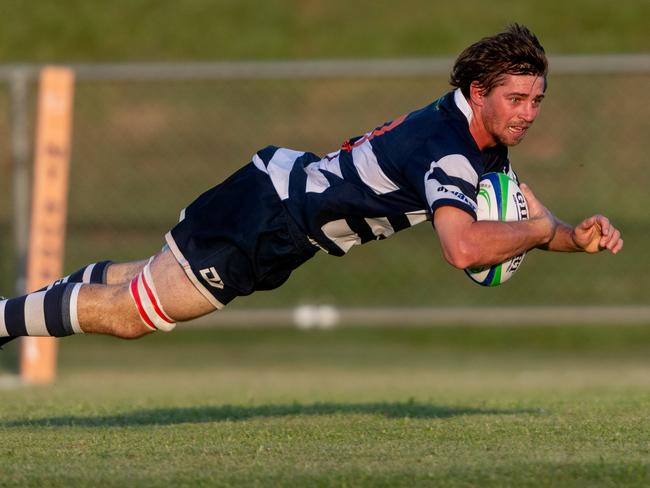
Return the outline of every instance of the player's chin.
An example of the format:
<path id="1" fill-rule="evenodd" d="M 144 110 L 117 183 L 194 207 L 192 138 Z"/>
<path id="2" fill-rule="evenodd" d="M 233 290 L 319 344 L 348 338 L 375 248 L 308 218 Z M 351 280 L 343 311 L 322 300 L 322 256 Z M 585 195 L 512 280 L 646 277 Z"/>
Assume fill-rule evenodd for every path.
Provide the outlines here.
<path id="1" fill-rule="evenodd" d="M 515 146 L 522 142 L 525 138 L 526 132 L 518 134 L 514 134 L 507 132 L 500 137 L 500 141 L 503 145 L 510 146 Z"/>

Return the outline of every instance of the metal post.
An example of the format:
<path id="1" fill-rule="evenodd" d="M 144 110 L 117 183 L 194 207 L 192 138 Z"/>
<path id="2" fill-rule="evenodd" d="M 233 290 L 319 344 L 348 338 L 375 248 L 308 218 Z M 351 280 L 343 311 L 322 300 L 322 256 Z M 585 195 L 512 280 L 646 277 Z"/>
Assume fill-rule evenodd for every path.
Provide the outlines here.
<path id="1" fill-rule="evenodd" d="M 10 79 L 11 113 L 11 145 L 13 165 L 13 205 L 14 209 L 13 220 L 14 246 L 16 269 L 15 293 L 19 295 L 25 293 L 26 275 L 26 260 L 29 232 L 29 211 L 30 193 L 29 170 L 28 105 L 28 85 L 30 77 L 28 71 L 17 67 L 12 73 Z"/>

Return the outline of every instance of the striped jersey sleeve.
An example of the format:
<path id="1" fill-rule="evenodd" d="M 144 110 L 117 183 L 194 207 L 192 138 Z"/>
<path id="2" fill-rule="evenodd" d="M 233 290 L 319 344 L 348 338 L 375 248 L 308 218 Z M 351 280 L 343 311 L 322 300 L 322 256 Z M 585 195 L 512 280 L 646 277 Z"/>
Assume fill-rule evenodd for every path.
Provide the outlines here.
<path id="1" fill-rule="evenodd" d="M 466 157 L 460 154 L 451 154 L 432 162 L 429 169 L 424 176 L 424 183 L 427 201 L 432 216 L 438 208 L 445 206 L 452 206 L 465 211 L 476 218 L 476 189 L 478 185 L 479 177 L 477 172 Z"/>

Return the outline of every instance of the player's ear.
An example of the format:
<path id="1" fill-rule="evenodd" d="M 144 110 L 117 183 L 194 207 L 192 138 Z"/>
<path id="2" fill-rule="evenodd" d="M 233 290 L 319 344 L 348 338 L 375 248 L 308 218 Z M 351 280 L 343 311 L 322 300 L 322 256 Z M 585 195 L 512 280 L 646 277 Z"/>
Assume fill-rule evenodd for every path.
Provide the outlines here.
<path id="1" fill-rule="evenodd" d="M 470 100 L 474 105 L 483 106 L 483 100 L 485 91 L 478 81 L 472 81 L 470 85 Z"/>

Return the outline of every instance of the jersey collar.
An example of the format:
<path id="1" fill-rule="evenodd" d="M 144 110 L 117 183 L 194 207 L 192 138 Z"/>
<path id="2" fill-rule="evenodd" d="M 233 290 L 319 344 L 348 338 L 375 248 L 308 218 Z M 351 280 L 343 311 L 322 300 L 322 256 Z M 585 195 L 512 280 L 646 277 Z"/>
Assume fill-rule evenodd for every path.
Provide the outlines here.
<path id="1" fill-rule="evenodd" d="M 460 88 L 457 88 L 454 92 L 454 101 L 459 110 L 463 113 L 463 114 L 470 125 L 473 117 L 473 112 L 469 104 L 463 94 Z"/>

